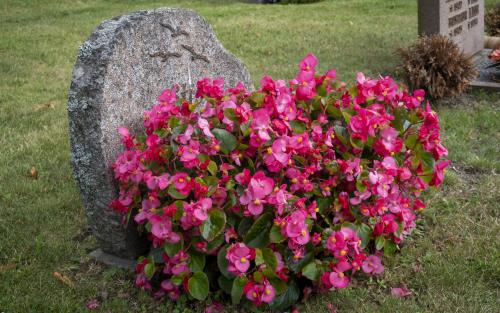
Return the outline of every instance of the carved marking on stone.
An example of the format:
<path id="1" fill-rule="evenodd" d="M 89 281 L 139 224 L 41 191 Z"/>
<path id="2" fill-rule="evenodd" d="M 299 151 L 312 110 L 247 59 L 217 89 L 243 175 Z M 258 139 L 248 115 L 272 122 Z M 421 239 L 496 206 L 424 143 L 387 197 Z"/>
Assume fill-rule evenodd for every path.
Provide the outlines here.
<path id="1" fill-rule="evenodd" d="M 180 27 L 176 28 L 168 24 L 160 23 L 161 26 L 170 30 L 171 32 L 171 37 L 175 38 L 176 37 L 183 35 L 187 37 L 191 36 L 190 35 L 187 31 L 183 30 L 180 29 Z"/>
<path id="2" fill-rule="evenodd" d="M 165 62 L 169 60 L 167 59 L 173 58 L 171 57 L 180 58 L 181 56 L 181 54 L 176 52 L 156 52 L 151 54 L 150 53 L 150 57 L 159 57 L 161 58 L 161 62 Z"/>
<path id="3" fill-rule="evenodd" d="M 188 45 L 182 44 L 181 43 L 182 48 L 191 53 L 192 60 L 196 60 L 197 59 L 205 61 L 206 63 L 210 63 L 209 59 L 205 56 L 196 52 L 195 51 L 193 47 Z"/>

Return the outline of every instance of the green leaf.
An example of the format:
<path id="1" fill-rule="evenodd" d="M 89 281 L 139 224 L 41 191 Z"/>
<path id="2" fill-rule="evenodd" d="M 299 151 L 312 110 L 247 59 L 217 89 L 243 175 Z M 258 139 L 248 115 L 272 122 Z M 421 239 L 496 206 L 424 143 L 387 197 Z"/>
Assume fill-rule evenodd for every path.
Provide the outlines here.
<path id="1" fill-rule="evenodd" d="M 358 225 L 357 229 L 357 233 L 359 237 L 361 240 L 361 248 L 366 248 L 372 237 L 372 231 L 371 227 L 366 224 L 363 223 L 363 224 Z"/>
<path id="2" fill-rule="evenodd" d="M 375 239 L 376 250 L 380 250 L 384 247 L 385 243 L 385 238 L 382 236 L 380 236 Z"/>
<path id="3" fill-rule="evenodd" d="M 190 250 L 189 253 L 188 265 L 192 272 L 199 272 L 203 271 L 206 262 L 206 258 L 204 254 Z"/>
<path id="4" fill-rule="evenodd" d="M 208 186 L 207 196 L 211 196 L 216 190 L 218 187 L 219 180 L 214 176 L 206 176 L 208 177 L 204 177 L 203 182 L 204 180 L 205 185 Z"/>
<path id="5" fill-rule="evenodd" d="M 270 303 L 270 307 L 274 310 L 282 312 L 288 309 L 298 301 L 300 295 L 300 291 L 297 282 L 293 279 L 291 279 L 286 290 L 282 295 L 278 296 Z"/>
<path id="6" fill-rule="evenodd" d="M 263 258 L 266 264 L 267 265 L 274 270 L 277 268 L 278 262 L 276 257 L 272 249 L 268 248 L 261 249 Z"/>
<path id="7" fill-rule="evenodd" d="M 204 221 L 200 228 L 201 233 L 203 238 L 210 242 L 216 238 L 224 229 L 226 222 L 226 217 L 225 213 L 221 210 L 216 209 L 209 212 L 208 219 Z"/>
<path id="8" fill-rule="evenodd" d="M 318 208 L 319 208 L 319 213 L 321 214 L 325 214 L 325 213 L 330 211 L 330 208 L 334 200 L 333 197 L 329 197 L 327 198 L 318 198 L 316 199 Z"/>
<path id="9" fill-rule="evenodd" d="M 284 291 L 285 292 L 288 286 L 283 280 L 275 275 L 270 277 L 268 276 L 267 275 L 268 280 L 275 289 L 277 295 L 281 295 Z"/>
<path id="10" fill-rule="evenodd" d="M 286 238 L 286 237 L 282 235 L 281 231 L 281 227 L 277 226 L 278 225 L 273 224 L 270 231 L 270 242 L 273 243 L 280 243 L 287 239 Z"/>
<path id="11" fill-rule="evenodd" d="M 216 176 L 218 168 L 216 163 L 214 161 L 210 161 L 207 167 L 207 170 L 212 174 L 210 175 Z"/>
<path id="12" fill-rule="evenodd" d="M 398 248 L 396 244 L 391 240 L 386 240 L 384 244 L 384 254 L 387 255 L 391 256 L 394 255 Z"/>
<path id="13" fill-rule="evenodd" d="M 226 247 L 224 247 L 220 249 L 217 256 L 217 264 L 220 271 L 222 275 L 229 279 L 235 278 L 234 277 L 235 275 L 229 272 L 228 273 L 227 267 L 228 269 L 228 262 L 226 258 L 225 259 L 227 252 Z"/>
<path id="14" fill-rule="evenodd" d="M 168 194 L 174 199 L 184 199 L 188 197 L 188 195 L 186 195 L 179 193 L 176 189 L 175 185 L 173 184 L 171 184 L 168 189 Z"/>
<path id="15" fill-rule="evenodd" d="M 173 275 L 170 279 L 171 283 L 177 286 L 181 285 L 183 281 L 185 275 L 184 274 L 184 273 L 177 275 Z"/>
<path id="16" fill-rule="evenodd" d="M 242 130 L 243 136 L 247 137 L 245 136 L 247 136 L 251 133 L 250 128 L 250 123 L 246 124 L 241 124 L 240 126 L 241 132 Z"/>
<path id="17" fill-rule="evenodd" d="M 307 128 L 305 123 L 297 120 L 292 120 L 294 121 L 290 121 L 290 125 L 293 131 L 298 134 L 301 134 L 305 132 Z"/>
<path id="18" fill-rule="evenodd" d="M 217 129 L 217 128 L 212 130 L 213 135 L 215 136 L 220 143 L 221 150 L 225 153 L 228 153 L 234 150 L 237 146 L 237 142 L 236 137 L 229 132 L 223 129 Z"/>
<path id="19" fill-rule="evenodd" d="M 194 298 L 198 300 L 204 300 L 208 295 L 209 289 L 209 285 L 208 278 L 206 274 L 202 272 L 195 272 L 191 278 L 189 278 L 188 283 L 188 290 L 190 295 Z"/>
<path id="20" fill-rule="evenodd" d="M 239 236 L 243 237 L 244 235 L 248 233 L 249 229 L 252 227 L 253 223 L 253 219 L 249 217 L 247 218 L 242 219 L 238 225 L 237 231 Z"/>
<path id="21" fill-rule="evenodd" d="M 181 238 L 177 243 L 173 244 L 166 242 L 165 242 L 164 246 L 164 250 L 166 254 L 170 257 L 172 257 L 176 255 L 179 251 L 183 249 L 183 242 L 184 244 L 182 237 Z"/>
<path id="22" fill-rule="evenodd" d="M 231 295 L 232 303 L 235 304 L 239 304 L 242 296 L 244 287 L 248 281 L 248 279 L 244 276 L 240 276 L 234 279 L 231 291 Z"/>
<path id="23" fill-rule="evenodd" d="M 244 243 L 253 248 L 261 248 L 266 246 L 269 242 L 269 232 L 271 228 L 272 224 L 272 215 L 268 213 L 265 213 L 257 219 L 254 223 L 250 228 L 248 232 L 244 238 Z"/>
<path id="24" fill-rule="evenodd" d="M 314 256 L 312 252 L 306 253 L 301 259 L 297 260 L 293 258 L 293 252 L 292 252 L 288 250 L 285 253 L 285 257 L 286 263 L 290 269 L 296 273 L 300 272 L 303 267 L 313 260 Z"/>
<path id="25" fill-rule="evenodd" d="M 164 263 L 163 257 L 162 257 L 164 250 L 160 247 L 150 250 L 149 255 L 153 260 L 156 263 L 154 264 L 159 264 Z"/>
<path id="26" fill-rule="evenodd" d="M 233 283 L 233 279 L 229 279 L 222 275 L 218 277 L 218 283 L 220 287 L 225 293 L 230 294 L 231 294 L 232 290 Z"/>
<path id="27" fill-rule="evenodd" d="M 155 270 L 155 265 L 153 263 L 149 263 L 145 265 L 144 269 L 144 273 L 148 279 L 151 279 L 153 277 Z"/>
<path id="28" fill-rule="evenodd" d="M 408 136 L 405 141 L 405 146 L 409 149 L 413 149 L 416 143 L 417 139 L 418 138 L 416 134 L 412 134 Z"/>
<path id="29" fill-rule="evenodd" d="M 224 242 L 224 234 L 222 231 L 215 239 L 208 243 L 207 248 L 206 246 L 207 251 L 211 251 L 215 249 L 220 247 Z"/>
<path id="30" fill-rule="evenodd" d="M 236 116 L 235 109 L 233 108 L 228 108 L 224 110 L 224 116 L 226 117 L 230 120 L 234 122 L 238 122 L 238 117 Z"/>
<path id="31" fill-rule="evenodd" d="M 345 127 L 339 126 L 340 125 L 335 125 L 334 128 L 334 133 L 335 137 L 339 139 L 339 140 L 343 145 L 347 146 L 347 141 L 346 136 L 348 135 L 346 131 Z"/>
<path id="32" fill-rule="evenodd" d="M 306 265 L 302 270 L 302 275 L 308 278 L 312 281 L 316 281 L 319 277 L 319 271 L 317 268 L 317 264 L 313 261 Z"/>

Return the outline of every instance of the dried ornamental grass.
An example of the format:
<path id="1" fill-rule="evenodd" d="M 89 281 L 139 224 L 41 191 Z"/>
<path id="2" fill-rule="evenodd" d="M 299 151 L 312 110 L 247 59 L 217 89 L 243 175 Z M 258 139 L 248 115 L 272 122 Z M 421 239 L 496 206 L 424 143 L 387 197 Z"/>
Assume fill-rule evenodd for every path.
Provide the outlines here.
<path id="1" fill-rule="evenodd" d="M 472 59 L 461 52 L 459 47 L 447 37 L 439 35 L 421 37 L 416 43 L 406 48 L 397 49 L 397 53 L 402 59 L 402 66 L 405 78 L 412 89 L 424 89 L 431 98 L 438 99 L 451 96 L 457 96 L 464 92 L 470 83 L 477 74 Z"/>
<path id="2" fill-rule="evenodd" d="M 492 36 L 500 36 L 500 4 L 497 4 L 495 7 L 490 9 L 485 16 L 485 24 L 487 33 Z"/>

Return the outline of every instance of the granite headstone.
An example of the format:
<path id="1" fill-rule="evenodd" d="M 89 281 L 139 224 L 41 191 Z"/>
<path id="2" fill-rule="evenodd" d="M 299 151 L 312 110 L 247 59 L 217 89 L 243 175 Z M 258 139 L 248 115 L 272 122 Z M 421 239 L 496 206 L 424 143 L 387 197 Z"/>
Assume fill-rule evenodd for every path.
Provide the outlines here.
<path id="1" fill-rule="evenodd" d="M 90 226 L 100 248 L 91 254 L 102 262 L 129 268 L 133 263 L 133 259 L 147 250 L 147 245 L 135 230 L 133 222 L 126 227 L 120 223 L 122 217 L 110 209 L 109 204 L 117 195 L 117 186 L 110 166 L 123 148 L 117 130 L 120 126 L 126 126 L 133 132 L 140 131 L 143 121 L 144 110 L 151 107 L 162 90 L 179 84 L 187 94 L 194 91 L 196 81 L 204 77 L 223 77 L 228 88 L 242 81 L 247 88 L 253 88 L 249 73 L 243 63 L 222 47 L 208 23 L 196 13 L 191 10 L 164 8 L 138 12 L 108 20 L 99 25 L 80 49 L 73 73 L 68 102 L 69 124 L 72 158 L 75 179 L 80 190 Z"/>
<path id="2" fill-rule="evenodd" d="M 440 34 L 448 36 L 462 49 L 464 53 L 472 55 L 482 50 L 484 46 L 484 0 L 418 0 L 418 23 L 419 35 L 425 35 Z"/>

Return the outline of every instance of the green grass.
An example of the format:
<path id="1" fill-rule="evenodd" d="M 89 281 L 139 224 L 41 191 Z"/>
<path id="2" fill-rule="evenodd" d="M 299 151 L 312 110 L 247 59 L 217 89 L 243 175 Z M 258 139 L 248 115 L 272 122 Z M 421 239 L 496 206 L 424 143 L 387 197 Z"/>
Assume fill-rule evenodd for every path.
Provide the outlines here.
<path id="1" fill-rule="evenodd" d="M 416 38 L 416 0 L 337 0 L 297 6 L 271 6 L 253 5 L 236 1 L 17 1 L 3 0 L 0 6 L 0 312 L 84 312 L 86 300 L 98 297 L 102 300 L 101 312 L 171 312 L 171 304 L 157 302 L 133 288 L 131 274 L 91 262 L 87 253 L 96 247 L 92 236 L 86 236 L 87 226 L 82 204 L 73 181 L 69 158 L 68 127 L 66 108 L 67 92 L 78 47 L 102 20 L 132 11 L 165 6 L 193 8 L 209 20 L 223 45 L 246 63 L 256 83 L 265 72 L 277 78 L 291 78 L 296 69 L 296 63 L 308 52 L 314 52 L 320 59 L 320 70 L 335 67 L 341 80 L 353 80 L 357 71 L 375 75 L 394 72 L 396 61 L 392 53 L 394 48 L 408 44 Z M 401 254 L 386 261 L 386 273 L 378 280 L 359 280 L 354 287 L 327 295 L 313 297 L 302 309 L 306 312 L 327 312 L 326 303 L 331 303 L 341 312 L 497 312 L 500 307 L 500 180 L 499 175 L 500 137 L 499 94 L 473 93 L 465 104 L 449 107 L 438 107 L 443 126 L 444 139 L 454 163 L 448 172 L 445 189 L 428 195 L 430 207 L 413 238 L 406 243 Z M 403 283 L 413 290 L 413 297 L 398 300 L 390 295 L 389 288 Z M 55 271 L 63 273 L 75 283 L 73 289 L 52 277 Z M 38 179 L 30 178 L 28 174 L 32 166 L 38 170 Z M 490 6 L 496 1 L 488 0 Z"/>

